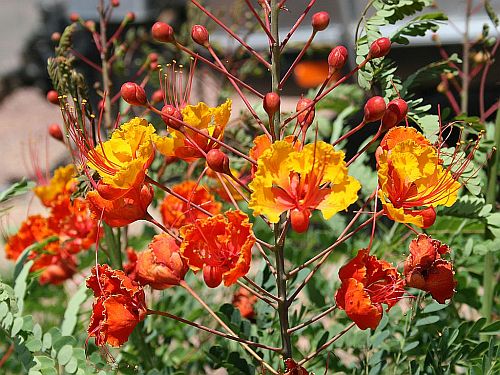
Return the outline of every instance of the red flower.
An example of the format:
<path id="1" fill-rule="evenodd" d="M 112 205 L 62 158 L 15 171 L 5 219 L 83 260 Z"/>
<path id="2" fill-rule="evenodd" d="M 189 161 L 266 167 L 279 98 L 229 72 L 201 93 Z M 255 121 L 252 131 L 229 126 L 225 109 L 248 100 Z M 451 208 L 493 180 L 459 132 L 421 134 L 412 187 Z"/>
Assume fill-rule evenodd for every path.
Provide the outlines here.
<path id="1" fill-rule="evenodd" d="M 205 282 L 211 288 L 217 287 L 224 279 L 224 285 L 228 286 L 236 282 L 238 278 L 247 274 L 250 268 L 251 250 L 255 241 L 247 215 L 239 211 L 229 211 L 224 215 L 220 214 L 209 218 L 196 220 L 194 224 L 187 225 L 181 228 L 180 232 L 183 239 L 180 249 L 181 254 L 191 269 L 196 272 L 202 269 Z"/>
<path id="2" fill-rule="evenodd" d="M 123 195 L 115 199 L 106 197 L 105 199 L 97 190 L 89 191 L 86 197 L 90 204 L 90 208 L 94 216 L 99 219 L 101 216 L 105 223 L 113 227 L 119 227 L 127 225 L 138 220 L 147 218 L 147 209 L 152 201 L 154 193 L 153 188 L 148 184 L 143 184 L 137 187 L 133 187 Z"/>
<path id="3" fill-rule="evenodd" d="M 402 298 L 404 292 L 401 286 L 403 282 L 396 269 L 390 263 L 378 259 L 374 256 L 369 256 L 369 249 L 363 249 L 358 252 L 357 256 L 339 270 L 339 276 L 342 283 L 341 287 L 337 292 L 335 297 L 338 307 L 346 311 L 346 313 L 355 323 L 359 328 L 364 330 L 368 328 L 375 329 L 378 325 L 382 317 L 383 311 L 382 304 L 388 304 L 387 311 Z"/>
<path id="4" fill-rule="evenodd" d="M 428 236 L 424 234 L 420 234 L 416 239 L 412 240 L 409 247 L 411 253 L 405 261 L 404 272 L 407 285 L 430 293 L 436 301 L 443 304 L 448 299 L 452 298 L 454 294 L 454 289 L 457 283 L 454 279 L 454 273 L 452 265 L 449 261 L 442 259 L 441 256 L 449 252 L 449 247 L 437 240 L 433 240 Z"/>
<path id="5" fill-rule="evenodd" d="M 163 222 L 167 227 L 175 228 L 179 228 L 194 221 L 194 220 L 208 217 L 204 213 L 187 203 L 172 195 L 168 194 L 162 203 L 160 208 Z M 219 214 L 222 205 L 214 200 L 216 199 L 204 188 L 198 185 L 193 181 L 185 181 L 172 187 L 173 192 L 179 194 L 187 200 L 213 214 Z"/>
<path id="6" fill-rule="evenodd" d="M 142 285 L 148 284 L 154 289 L 162 290 L 179 284 L 181 280 L 183 280 L 188 268 L 179 253 L 179 247 L 173 238 L 166 234 L 161 234 L 154 237 L 148 249 L 138 254 L 136 269 L 137 279 Z"/>
<path id="7" fill-rule="evenodd" d="M 93 310 L 88 330 L 89 337 L 95 337 L 96 346 L 102 346 L 106 344 L 117 347 L 125 343 L 137 324 L 145 318 L 147 311 L 144 292 L 142 288 L 134 284 L 131 279 L 126 276 L 123 271 L 111 269 L 108 265 L 99 265 L 92 269 L 92 274 L 87 280 L 87 287 L 93 290 L 95 298 L 93 305 Z"/>
<path id="8" fill-rule="evenodd" d="M 254 319 L 256 314 L 254 309 L 254 305 L 257 301 L 257 297 L 249 292 L 246 288 L 240 287 L 236 293 L 233 296 L 232 305 L 239 309 L 241 316 L 250 320 Z"/>
<path id="9" fill-rule="evenodd" d="M 42 285 L 49 284 L 58 285 L 71 278 L 77 270 L 77 265 L 75 257 L 73 255 L 65 253 L 60 253 L 55 255 L 49 254 L 42 254 L 36 261 L 30 271 L 32 272 L 42 268 L 42 271 L 39 277 L 39 283 Z"/>

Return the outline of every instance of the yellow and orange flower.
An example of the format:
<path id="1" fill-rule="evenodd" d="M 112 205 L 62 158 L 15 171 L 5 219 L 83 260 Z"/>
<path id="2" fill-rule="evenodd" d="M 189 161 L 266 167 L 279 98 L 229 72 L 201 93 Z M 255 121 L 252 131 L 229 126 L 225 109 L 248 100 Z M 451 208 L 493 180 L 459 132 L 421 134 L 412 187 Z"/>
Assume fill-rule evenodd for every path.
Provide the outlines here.
<path id="1" fill-rule="evenodd" d="M 232 101 L 228 98 L 225 103 L 217 107 L 210 107 L 202 102 L 195 105 L 187 105 L 181 109 L 182 118 L 183 122 L 218 140 L 222 140 L 225 128 L 230 118 Z M 172 137 L 160 137 L 156 142 L 163 142 L 167 145 L 162 147 L 157 145 L 159 152 L 166 156 L 175 156 L 188 162 L 204 157 L 200 149 L 206 153 L 212 149 L 221 147 L 220 145 L 207 137 L 184 126 L 181 131 L 171 129 L 171 133 Z"/>
<path id="2" fill-rule="evenodd" d="M 36 186 L 33 190 L 36 195 L 46 207 L 54 207 L 57 203 L 60 197 L 69 197 L 74 190 L 76 183 L 76 167 L 72 164 L 56 169 L 53 176 L 47 185 L 42 185 Z"/>
<path id="3" fill-rule="evenodd" d="M 452 298 L 454 294 L 454 289 L 457 283 L 454 278 L 454 273 L 452 264 L 441 257 L 450 251 L 448 246 L 421 233 L 417 238 L 412 240 L 409 247 L 411 253 L 405 261 L 404 270 L 407 285 L 430 293 L 435 300 L 442 304 L 448 299 Z"/>
<path id="4" fill-rule="evenodd" d="M 249 292 L 246 288 L 240 287 L 236 293 L 234 293 L 232 302 L 233 306 L 237 308 L 240 312 L 241 316 L 250 320 L 255 319 L 256 314 L 254 306 L 257 301 L 257 297 Z"/>
<path id="5" fill-rule="evenodd" d="M 336 151 L 331 145 L 321 141 L 306 145 L 302 150 L 298 151 L 288 141 L 277 141 L 264 151 L 258 160 L 258 166 L 254 179 L 249 186 L 252 191 L 249 207 L 254 211 L 254 215 L 266 215 L 271 223 L 277 223 L 281 214 L 286 211 L 290 210 L 292 228 L 298 232 L 303 232 L 308 228 L 311 211 L 317 209 L 321 211 L 326 220 L 338 212 L 344 210 L 357 199 L 357 193 L 360 188 L 359 182 L 348 174 L 343 151 Z"/>
<path id="6" fill-rule="evenodd" d="M 374 329 L 378 326 L 383 314 L 383 309 L 382 304 L 387 304 L 387 311 L 403 297 L 404 291 L 402 287 L 403 281 L 395 268 L 390 263 L 378 259 L 374 256 L 369 256 L 369 249 L 363 249 L 358 252 L 357 256 L 350 261 L 339 270 L 339 277 L 342 283 L 340 288 L 337 292 L 335 298 L 338 307 L 344 310 L 350 319 L 362 330 L 369 328 Z"/>
<path id="7" fill-rule="evenodd" d="M 162 203 L 160 207 L 163 223 L 168 227 L 175 228 L 179 228 L 197 219 L 206 218 L 207 215 L 187 203 L 172 195 L 168 194 Z M 173 192 L 183 197 L 187 200 L 213 214 L 219 214 L 222 205 L 214 200 L 216 199 L 204 188 L 193 181 L 185 181 L 172 187 Z"/>
<path id="8" fill-rule="evenodd" d="M 143 285 L 149 285 L 154 289 L 162 290 L 179 284 L 183 279 L 188 270 L 188 266 L 186 265 L 179 252 L 179 246 L 173 238 L 166 234 L 161 234 L 154 237 L 147 250 L 142 252 L 137 255 L 136 272 L 136 278 L 139 283 Z"/>
<path id="9" fill-rule="evenodd" d="M 145 219 L 148 215 L 147 210 L 153 199 L 154 195 L 154 191 L 151 185 L 147 184 L 143 184 L 130 189 L 124 195 L 117 198 L 109 200 L 100 195 L 99 191 L 95 190 L 88 192 L 86 198 L 89 203 L 92 213 L 96 219 L 102 219 L 105 223 L 113 227 L 120 227 L 125 226 L 139 220 Z"/>
<path id="10" fill-rule="evenodd" d="M 204 219 L 197 220 L 192 224 L 187 225 L 181 228 L 180 232 L 183 239 L 180 249 L 180 253 L 192 270 L 196 272 L 203 270 L 204 282 L 211 288 L 217 287 L 223 280 L 225 287 L 234 284 L 238 278 L 246 275 L 249 271 L 251 259 L 251 249 L 255 242 L 255 238 L 252 231 L 252 226 L 248 219 L 247 215 L 240 211 L 229 211 L 225 215 L 221 214 Z"/>
<path id="11" fill-rule="evenodd" d="M 435 147 L 424 137 L 413 128 L 395 127 L 386 134 L 377 153 L 379 187 L 380 185 L 379 196 L 388 217 L 397 222 L 410 223 L 425 229 L 434 223 L 436 215 L 434 207 L 441 205 L 450 206 L 454 204 L 457 198 L 458 190 L 461 186 L 449 168 L 444 168 Z"/>
<path id="12" fill-rule="evenodd" d="M 258 160 L 265 151 L 270 148 L 272 144 L 271 140 L 266 134 L 257 136 L 254 140 L 254 145 L 249 152 L 249 156 L 254 160 Z M 284 137 L 283 141 L 287 142 L 294 145 L 294 151 L 299 151 L 301 147 L 301 142 L 298 140 L 293 144 L 293 140 L 296 138 L 292 135 Z M 252 168 L 251 170 L 252 176 L 253 178 L 258 167 L 252 164 Z"/>
<path id="13" fill-rule="evenodd" d="M 100 143 L 93 149 L 87 151 L 88 166 L 97 171 L 101 178 L 101 183 L 107 186 L 105 199 L 109 199 L 112 197 L 116 199 L 128 192 L 129 190 L 142 184 L 148 169 L 154 158 L 155 148 L 154 144 L 159 138 L 155 133 L 155 128 L 144 119 L 136 117 L 128 122 L 123 124 L 113 132 L 110 140 Z M 105 194 L 103 189 L 101 195 Z"/>
<path id="14" fill-rule="evenodd" d="M 92 314 L 88 330 L 89 337 L 95 337 L 95 342 L 97 346 L 102 346 L 106 344 L 116 347 L 120 346 L 127 341 L 130 335 L 137 324 L 144 319 L 147 314 L 144 291 L 141 287 L 136 285 L 120 270 L 114 270 L 105 264 L 93 268 L 91 276 L 87 280 L 87 287 L 93 290 L 95 298 L 93 305 Z"/>

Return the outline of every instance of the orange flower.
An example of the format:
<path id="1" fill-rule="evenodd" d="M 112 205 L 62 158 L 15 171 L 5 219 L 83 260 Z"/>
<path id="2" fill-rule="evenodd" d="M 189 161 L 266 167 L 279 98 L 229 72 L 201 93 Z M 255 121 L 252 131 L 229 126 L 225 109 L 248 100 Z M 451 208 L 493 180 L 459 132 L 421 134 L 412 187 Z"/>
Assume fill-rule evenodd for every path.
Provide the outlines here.
<path id="1" fill-rule="evenodd" d="M 160 207 L 163 223 L 168 227 L 175 228 L 179 228 L 198 219 L 207 217 L 208 216 L 187 203 L 172 195 L 168 194 L 162 203 Z M 194 204 L 199 206 L 213 214 L 219 214 L 222 205 L 214 200 L 216 199 L 204 188 L 198 185 L 193 181 L 185 181 L 172 187 L 173 192 L 177 193 Z"/>
<path id="2" fill-rule="evenodd" d="M 302 88 L 314 88 L 322 84 L 328 78 L 329 72 L 329 66 L 327 60 L 319 60 L 317 61 L 303 61 L 298 64 L 297 65 L 294 70 L 293 73 L 295 80 L 298 86 Z M 335 79 L 333 76 L 330 81 Z"/>
<path id="3" fill-rule="evenodd" d="M 271 141 L 267 135 L 263 134 L 258 136 L 254 140 L 254 145 L 249 152 L 249 156 L 254 160 L 258 160 L 261 155 L 268 149 L 270 148 L 272 144 Z M 301 147 L 301 142 L 298 140 L 293 144 L 294 136 L 290 135 L 284 138 L 283 141 L 293 145 L 293 146 L 295 151 L 299 151 Z M 251 172 L 253 178 L 257 169 L 256 165 L 252 164 Z"/>
<path id="4" fill-rule="evenodd" d="M 254 319 L 256 314 L 254 309 L 254 305 L 257 301 L 257 297 L 249 292 L 246 288 L 240 287 L 236 293 L 233 296 L 232 305 L 239 309 L 241 316 L 250 320 Z"/>
<path id="5" fill-rule="evenodd" d="M 154 289 L 162 290 L 179 284 L 181 280 L 183 280 L 188 268 L 179 253 L 179 247 L 173 238 L 166 234 L 161 234 L 154 237 L 152 241 L 149 245 L 148 249 L 138 254 L 136 269 L 138 281 L 144 285 L 149 285 Z"/>
<path id="6" fill-rule="evenodd" d="M 449 261 L 442 259 L 442 255 L 449 253 L 449 247 L 437 240 L 433 240 L 428 236 L 424 234 L 420 234 L 417 238 L 412 240 L 409 247 L 410 253 L 405 262 L 404 271 L 407 285 L 430 293 L 435 300 L 442 304 L 448 299 L 452 298 L 454 294 L 454 289 L 457 283 L 454 279 L 454 273 L 452 265 Z"/>
<path id="7" fill-rule="evenodd" d="M 90 204 L 90 208 L 95 218 L 102 218 L 105 223 L 113 227 L 119 227 L 127 225 L 138 220 L 144 219 L 148 216 L 147 209 L 152 201 L 154 194 L 153 188 L 148 184 L 144 184 L 131 189 L 124 195 L 116 199 L 109 200 L 104 198 L 96 190 L 88 192 L 86 198 Z"/>
<path id="8" fill-rule="evenodd" d="M 95 337 L 95 342 L 97 346 L 102 346 L 106 344 L 117 347 L 125 343 L 137 324 L 145 318 L 147 311 L 144 292 L 142 288 L 136 285 L 120 270 L 114 270 L 106 264 L 93 267 L 91 276 L 87 280 L 87 287 L 93 290 L 95 298 L 93 305 L 93 310 L 88 329 L 89 337 Z"/>
<path id="9" fill-rule="evenodd" d="M 75 189 L 76 181 L 75 177 L 76 175 L 76 167 L 72 164 L 56 169 L 52 178 L 47 184 L 37 186 L 32 190 L 46 207 L 53 207 L 57 205 L 59 200 L 60 199 L 64 200 L 65 197 L 69 197 Z"/>
<path id="10" fill-rule="evenodd" d="M 247 215 L 240 211 L 229 211 L 225 215 L 221 214 L 208 218 L 196 220 L 194 224 L 190 224 L 181 228 L 180 232 L 183 239 L 180 249 L 181 254 L 191 269 L 196 272 L 202 269 L 205 282 L 211 288 L 217 287 L 223 280 L 225 287 L 235 283 L 239 277 L 246 275 L 249 271 L 251 259 L 251 250 L 255 240 Z"/>
<path id="11" fill-rule="evenodd" d="M 303 232 L 308 229 L 310 217 L 313 210 L 317 209 L 321 211 L 325 219 L 329 219 L 338 212 L 344 210 L 357 200 L 357 192 L 360 188 L 359 182 L 348 174 L 343 152 L 335 150 L 332 145 L 320 141 L 305 146 L 298 152 L 290 142 L 282 141 L 276 141 L 258 158 L 258 167 L 253 180 L 249 185 L 252 192 L 248 207 L 254 211 L 254 216 L 266 215 L 271 223 L 277 223 L 282 213 L 290 210 L 291 224 L 293 229 L 298 232 Z"/>
<path id="12" fill-rule="evenodd" d="M 77 265 L 75 257 L 73 255 L 62 252 L 54 255 L 50 254 L 41 254 L 34 264 L 30 271 L 33 272 L 41 268 L 42 271 L 39 277 L 39 283 L 42 285 L 49 284 L 58 285 L 71 278 L 77 270 Z"/>
<path id="13" fill-rule="evenodd" d="M 434 207 L 441 205 L 450 206 L 455 203 L 460 184 L 457 180 L 458 176 L 448 168 L 443 168 L 438 151 L 430 142 L 413 128 L 405 127 L 395 127 L 388 132 L 382 141 L 377 153 L 379 187 L 379 197 L 383 203 L 385 214 L 394 221 L 413 224 L 423 228 L 427 228 L 434 223 L 436 215 Z"/>
<path id="14" fill-rule="evenodd" d="M 363 330 L 368 328 L 375 329 L 378 325 L 382 317 L 383 311 L 382 304 L 387 304 L 387 311 L 402 298 L 404 292 L 401 286 L 403 281 L 395 268 L 387 262 L 369 255 L 369 249 L 363 249 L 358 252 L 357 256 L 339 270 L 339 276 L 342 283 L 340 288 L 337 292 L 335 297 L 338 307 L 344 310 L 351 320 L 352 319 L 359 328 Z"/>

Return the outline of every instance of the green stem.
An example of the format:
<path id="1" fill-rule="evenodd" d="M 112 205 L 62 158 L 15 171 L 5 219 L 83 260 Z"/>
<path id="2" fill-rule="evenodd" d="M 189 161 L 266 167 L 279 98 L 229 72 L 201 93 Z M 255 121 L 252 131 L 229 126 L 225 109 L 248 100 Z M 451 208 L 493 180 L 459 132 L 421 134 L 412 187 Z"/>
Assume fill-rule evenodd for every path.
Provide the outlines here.
<path id="1" fill-rule="evenodd" d="M 108 254 L 111 265 L 114 269 L 122 269 L 122 260 L 120 238 L 120 233 L 118 228 L 118 233 L 116 237 L 112 227 L 104 223 L 103 222 L 104 236 L 104 240 L 106 244 Z"/>
<path id="2" fill-rule="evenodd" d="M 468 114 L 468 99 L 470 78 L 469 75 L 470 66 L 469 61 L 470 44 L 469 35 L 470 18 L 472 10 L 472 0 L 467 0 L 466 6 L 465 23 L 465 29 L 463 37 L 463 42 L 462 57 L 463 61 L 462 70 L 463 75 L 462 78 L 462 89 L 460 94 L 461 98 L 461 114 Z"/>
<path id="3" fill-rule="evenodd" d="M 492 313 L 494 285 L 495 285 L 495 258 L 492 252 L 488 252 L 485 256 L 484 261 L 483 286 L 484 290 L 482 304 L 482 313 L 485 318 L 486 316 L 488 323 L 491 319 Z M 500 146 L 500 110 L 497 110 L 495 124 L 494 145 L 495 153 L 493 156 L 488 173 L 488 182 L 486 199 L 486 203 L 492 205 L 494 211 L 495 211 L 496 203 L 497 177 L 500 161 L 500 156 L 497 148 Z M 489 236 L 489 233 L 485 233 L 486 240 Z"/>

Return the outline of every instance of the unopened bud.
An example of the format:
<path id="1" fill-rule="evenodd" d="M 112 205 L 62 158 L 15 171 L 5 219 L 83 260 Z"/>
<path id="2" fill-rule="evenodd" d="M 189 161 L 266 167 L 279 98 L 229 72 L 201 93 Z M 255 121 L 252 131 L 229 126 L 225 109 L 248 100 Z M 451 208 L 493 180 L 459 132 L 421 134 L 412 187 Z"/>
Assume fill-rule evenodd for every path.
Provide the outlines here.
<path id="1" fill-rule="evenodd" d="M 369 59 L 378 58 L 385 56 L 389 53 L 391 46 L 391 42 L 389 38 L 385 37 L 381 37 L 374 41 L 371 45 L 369 51 L 368 57 Z"/>
<path id="2" fill-rule="evenodd" d="M 80 18 L 80 15 L 78 13 L 74 12 L 72 13 L 71 13 L 69 18 L 71 22 L 78 22 Z"/>
<path id="3" fill-rule="evenodd" d="M 172 43 L 175 39 L 174 36 L 174 32 L 173 28 L 169 25 L 163 22 L 157 22 L 152 26 L 151 31 L 152 35 L 154 39 L 160 42 L 168 43 Z"/>
<path id="4" fill-rule="evenodd" d="M 323 12 L 318 12 L 313 15 L 312 18 L 312 26 L 314 31 L 322 31 L 328 27 L 330 21 L 330 17 L 328 13 L 329 12 L 321 11 Z"/>
<path id="5" fill-rule="evenodd" d="M 154 62 L 157 63 L 158 59 L 158 54 L 153 52 L 148 55 L 148 58 L 150 62 Z"/>
<path id="6" fill-rule="evenodd" d="M 208 31 L 204 26 L 200 25 L 195 25 L 192 27 L 191 36 L 193 40 L 193 41 L 200 45 L 204 46 L 208 46 L 209 40 L 209 35 Z"/>
<path id="7" fill-rule="evenodd" d="M 58 32 L 55 32 L 51 34 L 51 41 L 54 42 L 58 42 L 60 40 L 61 36 L 62 35 Z"/>
<path id="8" fill-rule="evenodd" d="M 163 101 L 164 97 L 163 91 L 159 89 L 155 91 L 154 91 L 152 95 L 151 96 L 151 101 L 154 103 L 158 103 Z"/>
<path id="9" fill-rule="evenodd" d="M 315 117 L 315 108 L 313 100 L 306 98 L 301 98 L 298 102 L 296 107 L 296 111 L 301 113 L 297 117 L 298 124 L 302 127 L 309 127 L 312 123 Z"/>
<path id="10" fill-rule="evenodd" d="M 137 84 L 133 82 L 125 82 L 121 87 L 121 95 L 124 100 L 129 104 L 137 106 L 141 106 L 147 104 L 147 99 L 146 94 L 143 88 Z"/>
<path id="11" fill-rule="evenodd" d="M 159 69 L 159 66 L 157 62 L 152 62 L 149 64 L 149 68 L 151 71 L 155 71 Z"/>
<path id="12" fill-rule="evenodd" d="M 51 103 L 57 105 L 59 105 L 59 96 L 57 91 L 53 90 L 49 90 L 46 95 L 47 100 Z"/>
<path id="13" fill-rule="evenodd" d="M 338 46 L 334 48 L 333 48 L 328 56 L 329 74 L 332 74 L 341 70 L 345 64 L 347 60 L 348 56 L 348 52 L 346 48 L 343 46 Z"/>
<path id="14" fill-rule="evenodd" d="M 271 119 L 278 110 L 279 110 L 280 106 L 280 97 L 277 93 L 273 92 L 271 92 L 266 94 L 263 100 L 263 107 L 266 112 Z"/>
<path id="15" fill-rule="evenodd" d="M 182 127 L 182 123 L 183 117 L 181 112 L 175 107 L 171 105 L 165 105 L 162 109 L 161 111 L 162 113 L 161 117 L 167 126 L 173 129 L 178 130 Z"/>
<path id="16" fill-rule="evenodd" d="M 127 12 L 126 17 L 125 15 L 125 20 L 128 22 L 134 22 L 135 20 L 135 13 L 133 12 Z"/>
<path id="17" fill-rule="evenodd" d="M 95 22 L 91 20 L 88 20 L 84 22 L 84 26 L 91 32 L 95 32 L 96 29 L 95 28 L 96 25 Z"/>
<path id="18" fill-rule="evenodd" d="M 364 107 L 364 121 L 367 123 L 376 121 L 382 119 L 386 110 L 386 104 L 384 98 L 376 96 L 369 99 L 366 103 Z"/>
<path id="19" fill-rule="evenodd" d="M 208 152 L 206 157 L 206 161 L 209 167 L 214 171 L 220 173 L 226 174 L 230 175 L 229 160 L 227 155 L 218 149 L 213 149 Z"/>
<path id="20" fill-rule="evenodd" d="M 120 0 L 111 0 L 111 4 L 113 7 L 117 7 L 120 6 Z"/>
<path id="21" fill-rule="evenodd" d="M 295 232 L 300 233 L 306 232 L 309 226 L 309 225 L 311 213 L 308 209 L 298 210 L 300 209 L 294 209 L 290 211 L 291 224 L 292 228 Z"/>
<path id="22" fill-rule="evenodd" d="M 48 128 L 48 132 L 51 137 L 59 141 L 64 142 L 64 136 L 61 128 L 58 124 L 54 123 L 52 124 L 50 124 Z"/>
<path id="23" fill-rule="evenodd" d="M 400 98 L 396 98 L 389 103 L 385 112 L 382 119 L 382 125 L 384 131 L 389 129 L 395 126 L 401 122 L 406 116 L 408 111 L 408 107 L 407 102 Z"/>

